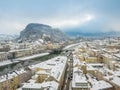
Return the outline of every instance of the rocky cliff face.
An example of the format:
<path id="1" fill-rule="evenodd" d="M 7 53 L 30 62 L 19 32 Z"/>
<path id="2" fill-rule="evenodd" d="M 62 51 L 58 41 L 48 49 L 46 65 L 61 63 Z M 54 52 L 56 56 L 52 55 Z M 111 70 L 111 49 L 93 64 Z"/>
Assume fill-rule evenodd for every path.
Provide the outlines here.
<path id="1" fill-rule="evenodd" d="M 21 31 L 19 39 L 19 41 L 25 42 L 26 41 L 34 41 L 39 39 L 43 39 L 44 41 L 48 41 L 57 42 L 64 41 L 68 40 L 68 38 L 63 32 L 58 29 L 52 28 L 51 26 L 42 24 L 35 23 L 31 23 L 27 25 L 23 31 Z"/>

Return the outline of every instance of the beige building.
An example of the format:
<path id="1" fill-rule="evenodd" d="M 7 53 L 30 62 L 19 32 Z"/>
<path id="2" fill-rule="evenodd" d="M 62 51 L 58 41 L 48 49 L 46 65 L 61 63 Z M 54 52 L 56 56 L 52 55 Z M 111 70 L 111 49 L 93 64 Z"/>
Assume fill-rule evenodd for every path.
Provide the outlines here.
<path id="1" fill-rule="evenodd" d="M 18 50 L 13 50 L 9 51 L 9 57 L 14 58 L 22 57 L 32 55 L 32 49 L 22 49 Z"/>
<path id="2" fill-rule="evenodd" d="M 22 88 L 21 86 L 22 90 L 30 90 L 28 89 L 33 90 L 39 90 L 43 89 L 44 90 L 45 88 L 49 88 L 53 87 L 54 88 L 49 90 L 61 90 L 61 89 L 63 85 L 64 77 L 67 66 L 67 57 L 63 56 L 59 56 L 57 57 L 56 57 L 47 61 L 34 65 L 30 67 L 28 68 L 30 68 L 35 71 L 36 71 L 36 72 L 31 81 L 35 80 L 33 81 L 35 82 L 24 83 L 23 87 Z M 47 86 L 43 84 L 47 84 L 45 83 L 51 83 L 50 85 L 48 84 Z M 58 86 L 52 86 L 53 83 L 57 85 Z M 32 85 L 36 87 L 32 87 L 29 85 Z"/>
<path id="3" fill-rule="evenodd" d="M 0 62 L 7 60 L 8 60 L 7 55 L 7 53 L 5 52 L 0 52 Z"/>
<path id="4" fill-rule="evenodd" d="M 72 86 L 72 88 L 71 86 L 72 90 L 90 90 L 90 86 L 89 82 L 88 82 L 86 77 L 84 73 L 83 75 L 83 72 L 80 68 L 76 67 L 74 68 L 73 69 L 73 73 Z"/>
<path id="5" fill-rule="evenodd" d="M 28 71 L 22 70 L 18 70 L 20 71 L 14 71 L 16 72 L 9 73 L 6 75 L 0 76 L 0 90 L 16 90 L 21 84 L 22 83 L 27 81 L 31 78 L 32 74 L 32 72 L 27 70 Z"/>
<path id="6" fill-rule="evenodd" d="M 0 45 L 0 52 L 8 52 L 10 50 L 10 46 L 7 44 L 5 45 Z"/>
<path id="7" fill-rule="evenodd" d="M 118 77 L 113 75 L 111 76 L 105 76 L 104 79 L 105 80 L 111 84 L 114 88 L 113 90 L 120 90 L 120 77 Z"/>

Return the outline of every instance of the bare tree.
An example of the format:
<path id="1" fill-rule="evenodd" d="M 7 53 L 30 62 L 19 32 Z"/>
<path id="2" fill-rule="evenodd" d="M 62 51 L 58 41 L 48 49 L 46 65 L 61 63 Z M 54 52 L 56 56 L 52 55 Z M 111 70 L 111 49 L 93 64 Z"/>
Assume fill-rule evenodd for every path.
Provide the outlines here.
<path id="1" fill-rule="evenodd" d="M 13 67 L 13 71 L 18 70 L 22 68 L 23 68 L 22 64 L 20 63 L 18 64 Z"/>
<path id="2" fill-rule="evenodd" d="M 3 71 L 3 74 L 7 74 L 9 71 L 8 67 L 7 69 L 6 67 Z"/>
<path id="3" fill-rule="evenodd" d="M 23 66 L 26 67 L 30 64 L 29 63 L 27 60 L 26 62 L 24 62 Z"/>

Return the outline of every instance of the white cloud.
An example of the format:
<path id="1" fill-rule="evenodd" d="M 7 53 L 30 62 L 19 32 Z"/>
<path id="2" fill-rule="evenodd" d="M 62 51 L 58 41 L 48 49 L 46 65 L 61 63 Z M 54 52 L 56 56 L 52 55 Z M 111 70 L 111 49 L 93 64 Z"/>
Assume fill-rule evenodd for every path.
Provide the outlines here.
<path id="1" fill-rule="evenodd" d="M 35 19 L 27 18 L 23 20 L 21 18 L 21 20 L 19 19 L 15 20 L 17 19 L 13 20 L 9 19 L 9 20 L 0 21 L 0 28 L 3 30 L 0 30 L 0 33 L 11 34 L 19 34 L 21 30 L 23 30 L 27 24 L 32 23 L 40 23 L 50 25 L 54 28 L 63 28 L 61 29 L 75 27 L 80 26 L 94 19 L 94 16 L 89 14 L 85 14 L 87 15 L 79 16 L 81 15 L 75 16 L 64 17 L 60 16 L 62 17 L 58 16 L 60 17 L 47 18 L 37 19 L 39 18 Z"/>
<path id="2" fill-rule="evenodd" d="M 82 16 L 78 16 L 74 17 L 73 15 L 73 17 L 65 18 L 56 18 L 52 19 L 44 20 L 42 22 L 50 25 L 54 27 L 64 28 L 73 27 L 80 26 L 92 20 L 93 18 L 94 20 L 94 16 L 89 14 Z"/>

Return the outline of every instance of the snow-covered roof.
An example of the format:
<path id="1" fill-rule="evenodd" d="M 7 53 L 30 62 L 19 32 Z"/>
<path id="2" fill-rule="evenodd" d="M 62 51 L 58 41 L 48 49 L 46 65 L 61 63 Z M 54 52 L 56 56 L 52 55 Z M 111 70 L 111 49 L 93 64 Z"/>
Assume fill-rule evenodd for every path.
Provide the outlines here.
<path id="1" fill-rule="evenodd" d="M 87 73 L 88 80 L 91 84 L 92 86 L 90 90 L 101 90 L 105 89 L 112 88 L 112 85 L 107 82 L 103 80 L 97 81 L 99 80 L 95 80 L 97 79 L 92 77 L 88 74 Z"/>
<path id="2" fill-rule="evenodd" d="M 39 70 L 39 68 L 43 70 L 41 70 L 37 71 L 35 75 L 42 74 L 47 74 L 48 76 L 44 82 L 40 84 L 41 83 L 37 83 L 29 81 L 29 83 L 25 83 L 23 87 L 21 88 L 34 88 L 38 89 L 43 88 L 47 88 L 50 87 L 50 89 L 48 90 L 58 90 L 56 89 L 58 86 L 57 80 L 59 82 L 61 79 L 61 75 L 62 77 L 63 72 L 65 69 L 67 62 L 67 57 L 63 56 L 59 56 L 54 58 L 53 58 L 44 62 L 39 63 L 35 65 L 30 66 L 30 68 L 34 70 L 38 68 Z M 50 77 L 53 77 L 53 80 L 51 81 L 50 82 L 48 78 Z M 38 76 L 34 76 L 32 78 L 36 77 Z M 42 89 L 44 90 L 46 89 Z"/>
<path id="3" fill-rule="evenodd" d="M 86 77 L 85 76 L 82 72 L 82 70 L 77 67 L 73 69 L 73 75 L 72 84 L 72 88 L 86 88 L 90 87 Z"/>
<path id="4" fill-rule="evenodd" d="M 112 88 L 112 85 L 105 81 L 101 80 L 99 81 L 95 81 L 91 89 L 92 90 L 100 90 Z"/>
<path id="5" fill-rule="evenodd" d="M 37 89 L 48 90 L 46 89 L 53 90 L 57 90 L 58 89 L 58 85 L 59 85 L 57 82 L 53 81 L 46 81 L 48 82 L 38 83 L 24 83 L 22 87 L 23 90 L 24 88 L 27 89 Z"/>
<path id="6" fill-rule="evenodd" d="M 112 82 L 117 85 L 120 86 L 120 78 L 116 76 L 115 75 L 111 81 Z"/>
<path id="7" fill-rule="evenodd" d="M 17 69 L 15 72 L 14 72 L 6 74 L 7 75 L 0 76 L 0 82 L 4 82 L 5 81 L 13 78 L 16 77 L 21 74 L 26 72 L 26 71 L 22 69 L 18 71 Z"/>

